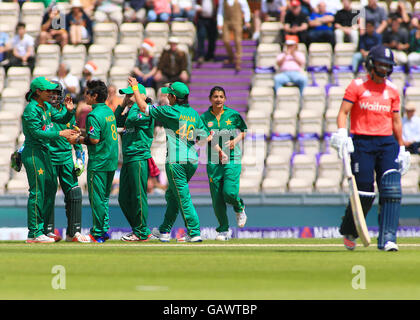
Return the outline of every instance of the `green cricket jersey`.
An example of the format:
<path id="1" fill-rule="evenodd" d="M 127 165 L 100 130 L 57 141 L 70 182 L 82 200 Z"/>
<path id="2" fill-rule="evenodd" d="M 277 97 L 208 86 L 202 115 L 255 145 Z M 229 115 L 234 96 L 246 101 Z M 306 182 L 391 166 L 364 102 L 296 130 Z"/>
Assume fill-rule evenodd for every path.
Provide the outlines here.
<path id="1" fill-rule="evenodd" d="M 67 109 L 61 113 L 56 109 L 52 107 L 49 103 L 45 102 L 43 106 L 39 106 L 37 102 L 33 98 L 26 106 L 22 115 L 22 129 L 25 136 L 25 146 L 35 147 L 36 146 L 48 148 L 51 140 L 56 140 L 60 138 L 59 131 L 53 130 L 53 122 L 60 123 L 68 123 L 74 115 L 74 112 L 67 112 Z"/>
<path id="2" fill-rule="evenodd" d="M 50 142 L 51 161 L 55 164 L 67 164 L 73 162 L 72 149 L 72 145 L 68 142 L 66 138 L 61 137 L 56 140 Z M 70 120 L 70 121 L 65 124 L 53 123 L 53 130 L 58 131 L 68 129 L 72 129 L 76 122 L 74 115 Z M 83 151 L 82 146 L 78 144 L 75 144 L 74 147 L 75 150 Z M 66 109 L 62 107 L 59 109 L 54 108 L 60 113 L 65 113 Z"/>
<path id="3" fill-rule="evenodd" d="M 238 134 L 238 130 L 242 132 L 247 131 L 247 126 L 239 112 L 228 107 L 224 106 L 219 122 L 216 118 L 212 111 L 212 107 L 209 107 L 208 111 L 207 111 L 201 115 L 201 119 L 208 130 L 214 132 L 213 140 L 209 144 L 208 159 L 209 163 L 219 160 L 218 153 L 211 145 L 218 144 L 227 155 L 230 155 L 230 160 L 238 161 L 241 157 L 241 147 L 237 144 L 231 151 L 225 144 L 227 141 L 235 139 Z"/>
<path id="4" fill-rule="evenodd" d="M 88 145 L 88 153 L 89 157 L 87 169 L 93 171 L 115 171 L 118 167 L 118 136 L 115 116 L 111 108 L 104 103 L 100 103 L 92 105 L 92 111 L 87 115 L 86 124 L 87 137 L 94 139 L 99 139 L 98 143 L 94 145 Z"/>
<path id="5" fill-rule="evenodd" d="M 150 116 L 163 124 L 166 134 L 167 159 L 165 160 L 169 163 L 190 162 L 198 162 L 198 156 L 195 148 L 195 144 L 197 137 L 207 137 L 209 132 L 202 121 L 197 111 L 192 108 L 187 104 L 183 105 L 163 106 L 156 107 L 150 105 L 149 112 Z"/>
<path id="6" fill-rule="evenodd" d="M 152 157 L 150 150 L 153 141 L 154 127 L 154 120 L 152 117 L 148 116 L 141 112 L 136 102 L 130 109 L 128 113 L 123 116 L 121 114 L 124 108 L 119 105 L 115 111 L 115 114 L 117 126 L 124 128 L 122 135 L 122 150 L 124 163 L 141 160 L 146 160 Z"/>

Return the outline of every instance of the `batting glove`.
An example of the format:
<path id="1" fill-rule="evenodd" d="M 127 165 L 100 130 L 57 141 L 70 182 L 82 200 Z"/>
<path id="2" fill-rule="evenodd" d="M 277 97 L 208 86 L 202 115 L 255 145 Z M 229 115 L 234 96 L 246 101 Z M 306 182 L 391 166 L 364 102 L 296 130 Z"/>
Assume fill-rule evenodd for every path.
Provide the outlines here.
<path id="1" fill-rule="evenodd" d="M 85 152 L 81 151 L 76 151 L 76 155 L 75 170 L 77 176 L 79 176 L 84 172 L 85 168 Z"/>
<path id="2" fill-rule="evenodd" d="M 410 154 L 409 152 L 405 150 L 405 146 L 400 146 L 400 150 L 397 158 L 396 161 L 399 165 L 399 170 L 401 174 L 402 175 L 406 174 L 408 171 L 410 167 L 411 159 Z"/>
<path id="3" fill-rule="evenodd" d="M 344 128 L 340 128 L 337 132 L 332 134 L 331 139 L 331 146 L 338 151 L 338 155 L 341 160 L 343 157 L 344 148 L 346 147 L 348 153 L 350 153 L 354 152 L 354 147 L 353 142 L 351 137 L 348 137 L 347 131 L 348 130 Z"/>
<path id="4" fill-rule="evenodd" d="M 11 168 L 15 170 L 16 172 L 20 172 L 22 166 L 22 162 L 21 155 L 24 148 L 24 146 L 21 147 L 11 155 Z"/>

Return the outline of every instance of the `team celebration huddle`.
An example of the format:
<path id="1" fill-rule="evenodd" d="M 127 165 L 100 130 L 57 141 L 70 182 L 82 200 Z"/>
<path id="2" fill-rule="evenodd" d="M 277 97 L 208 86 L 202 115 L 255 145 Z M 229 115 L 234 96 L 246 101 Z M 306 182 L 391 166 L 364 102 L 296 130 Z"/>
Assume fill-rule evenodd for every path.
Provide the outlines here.
<path id="1" fill-rule="evenodd" d="M 125 95 L 123 102 L 114 111 L 104 103 L 108 96 L 108 88 L 102 80 L 88 81 L 84 96 L 86 103 L 92 106 L 92 111 L 86 116 L 86 131 L 83 135 L 75 122 L 75 109 L 71 96 L 65 95 L 61 84 L 40 76 L 31 82 L 30 90 L 25 97 L 28 103 L 22 116 L 22 124 L 25 141 L 23 146 L 12 155 L 12 167 L 19 171 L 22 164 L 25 168 L 29 185 L 29 195 L 27 209 L 29 233 L 26 243 L 53 243 L 62 239 L 54 233 L 54 208 L 58 180 L 65 196 L 65 205 L 67 220 L 67 229 L 66 241 L 86 243 L 93 242 L 102 243 L 109 239 L 110 218 L 108 205 L 114 174 L 118 167 L 119 149 L 119 137 L 118 128 L 122 128 L 121 133 L 123 162 L 121 170 L 118 203 L 132 230 L 120 239 L 128 242 L 158 239 L 163 242 L 170 242 L 170 232 L 179 213 L 181 213 L 188 233 L 177 242 L 201 242 L 199 217 L 191 200 L 188 183 L 198 167 L 198 157 L 195 144 L 208 145 L 208 174 L 214 211 L 219 223 L 216 240 L 228 240 L 228 230 L 227 203 L 235 209 L 238 227 L 244 227 L 247 219 L 244 202 L 239 196 L 239 179 L 241 171 L 241 153 L 239 142 L 244 139 L 247 127 L 240 114 L 225 105 L 226 93 L 222 87 L 214 87 L 208 96 L 212 106 L 201 116 L 188 103 L 189 87 L 181 82 L 174 82 L 162 88 L 162 93 L 167 94 L 169 105 L 155 106 L 146 95 L 146 88 L 130 76 L 127 87 L 119 89 L 120 94 Z M 168 188 L 165 195 L 167 206 L 161 226 L 152 230 L 147 225 L 148 212 L 147 185 L 149 176 L 156 176 L 159 172 L 150 151 L 153 140 L 155 120 L 165 128 L 167 148 L 166 172 L 168 180 Z M 82 192 L 78 184 L 78 177 L 85 169 L 85 155 L 81 144 L 86 145 L 88 154 L 87 173 L 87 183 L 93 223 L 89 235 L 81 235 Z M 75 148 L 76 160 L 74 164 L 72 148 Z"/>
<path id="2" fill-rule="evenodd" d="M 12 166 L 17 170 L 24 164 L 29 184 L 29 196 L 27 208 L 29 234 L 26 243 L 52 243 L 61 240 L 54 232 L 54 205 L 58 179 L 65 196 L 65 204 L 68 227 L 65 241 L 86 243 L 93 242 L 102 243 L 109 239 L 110 218 L 108 206 L 112 183 L 119 159 L 119 138 L 122 142 L 122 163 L 118 203 L 132 230 L 120 239 L 127 242 L 158 240 L 169 243 L 171 230 L 180 212 L 188 233 L 177 242 L 201 242 L 199 215 L 192 202 L 188 184 L 198 167 L 196 144 L 207 147 L 207 172 L 214 213 L 218 222 L 216 240 L 229 240 L 229 223 L 227 213 L 227 203 L 233 207 L 238 228 L 244 227 L 247 221 L 244 202 L 239 195 L 239 180 L 241 172 L 241 142 L 246 138 L 247 126 L 239 113 L 225 104 L 228 96 L 222 87 L 216 86 L 209 92 L 209 109 L 201 115 L 188 103 L 189 87 L 181 82 L 173 82 L 162 88 L 162 93 L 167 94 L 169 105 L 156 105 L 147 97 L 145 88 L 132 77 L 128 77 L 128 87 L 118 89 L 124 100 L 114 111 L 104 103 L 108 96 L 108 89 L 105 83 L 99 80 L 88 81 L 84 96 L 86 103 L 93 107 L 86 119 L 86 132 L 82 134 L 75 121 L 73 100 L 64 94 L 60 83 L 39 76 L 33 80 L 25 97 L 28 103 L 21 118 L 25 140 L 24 144 L 12 157 Z M 370 242 L 365 223 L 365 219 L 375 200 L 375 176 L 379 192 L 379 223 L 378 250 L 398 251 L 396 235 L 398 226 L 401 200 L 401 176 L 409 170 L 410 154 L 405 150 L 402 134 L 399 93 L 391 82 L 387 80 L 395 64 L 392 50 L 379 44 L 371 49 L 366 60 L 367 77 L 353 80 L 346 89 L 337 118 L 338 131 L 332 134 L 331 144 L 338 152 L 340 158 L 349 163 L 346 174 L 351 185 L 350 198 L 340 229 L 346 249 L 354 250 L 359 236 L 366 247 Z M 156 228 L 148 228 L 147 180 L 159 171 L 150 153 L 156 121 L 164 127 L 166 135 L 166 160 L 165 167 L 168 183 L 165 199 L 167 204 L 162 223 Z M 78 184 L 78 177 L 85 169 L 85 156 L 81 144 L 87 145 L 88 161 L 86 168 L 88 192 L 93 221 L 89 235 L 81 234 L 82 192 Z M 74 163 L 72 149 L 75 149 L 76 158 Z M 346 127 L 350 117 L 350 133 Z"/>

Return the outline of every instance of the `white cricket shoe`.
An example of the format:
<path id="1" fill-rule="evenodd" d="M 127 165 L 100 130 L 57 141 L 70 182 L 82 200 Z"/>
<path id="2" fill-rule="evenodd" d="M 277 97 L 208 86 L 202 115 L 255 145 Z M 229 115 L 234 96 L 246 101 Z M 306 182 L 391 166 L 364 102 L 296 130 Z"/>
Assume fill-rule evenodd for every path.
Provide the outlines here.
<path id="1" fill-rule="evenodd" d="M 385 244 L 384 249 L 382 250 L 387 251 L 398 251 L 398 245 L 395 243 L 391 241 L 387 241 Z"/>
<path id="2" fill-rule="evenodd" d="M 129 242 L 140 241 L 141 239 L 136 235 L 132 232 L 129 233 L 121 237 L 120 239 L 123 241 Z"/>
<path id="3" fill-rule="evenodd" d="M 82 235 L 80 232 L 76 232 L 74 236 L 72 237 L 71 237 L 68 235 L 66 235 L 66 237 L 65 241 L 68 242 L 73 242 L 88 243 L 92 242 L 90 237 L 86 235 Z"/>
<path id="4" fill-rule="evenodd" d="M 52 232 L 49 232 L 47 235 L 48 237 L 53 238 L 55 242 L 58 242 L 62 240 L 62 237 L 61 236 L 56 234 Z"/>
<path id="5" fill-rule="evenodd" d="M 247 219 L 247 217 L 245 213 L 245 207 L 242 212 L 237 213 L 237 212 L 235 213 L 236 215 L 237 224 L 239 228 L 243 228 L 245 226 Z"/>
<path id="6" fill-rule="evenodd" d="M 229 240 L 229 235 L 227 231 L 225 232 L 217 232 L 217 234 L 215 240 L 221 241 L 225 241 Z"/>
<path id="7" fill-rule="evenodd" d="M 170 242 L 170 237 L 171 239 L 170 233 L 161 233 L 158 228 L 153 228 L 152 231 L 152 236 L 156 237 L 158 239 L 162 242 Z"/>
<path id="8" fill-rule="evenodd" d="M 343 238 L 344 245 L 346 249 L 350 250 L 354 250 L 355 249 L 357 244 L 356 243 L 356 238 L 352 235 L 344 235 Z"/>
<path id="9" fill-rule="evenodd" d="M 55 243 L 55 242 L 54 238 L 51 238 L 43 234 L 39 236 L 34 238 L 28 238 L 26 241 L 26 243 Z"/>
<path id="10" fill-rule="evenodd" d="M 188 242 L 202 242 L 202 240 L 201 236 L 189 237 L 191 236 L 187 235 L 185 236 L 178 239 L 177 238 L 177 242 L 183 243 Z"/>

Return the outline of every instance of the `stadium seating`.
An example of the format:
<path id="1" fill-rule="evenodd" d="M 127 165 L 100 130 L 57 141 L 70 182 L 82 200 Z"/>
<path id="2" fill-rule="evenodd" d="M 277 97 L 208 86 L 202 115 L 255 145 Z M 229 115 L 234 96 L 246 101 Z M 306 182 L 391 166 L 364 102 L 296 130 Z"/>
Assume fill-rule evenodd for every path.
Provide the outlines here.
<path id="1" fill-rule="evenodd" d="M 12 28 L 13 32 L 16 25 L 18 23 L 20 10 L 18 2 L 0 2 L 0 18 L 1 24 L 9 25 Z"/>
<path id="2" fill-rule="evenodd" d="M 309 58 L 308 65 L 311 66 L 324 66 L 328 68 L 329 69 L 331 68 L 333 52 L 332 54 L 332 47 L 330 43 L 311 43 L 308 50 Z"/>
<path id="3" fill-rule="evenodd" d="M 279 22 L 263 22 L 261 25 L 261 29 L 260 42 L 263 43 L 279 43 L 280 38 L 280 31 L 282 28 L 282 24 Z"/>
<path id="4" fill-rule="evenodd" d="M 35 66 L 38 67 L 47 67 L 51 69 L 54 73 L 57 71 L 60 60 L 61 53 L 60 46 L 56 44 L 41 44 L 37 47 L 36 54 L 36 62 Z"/>
<path id="5" fill-rule="evenodd" d="M 144 34 L 144 38 L 151 38 L 155 45 L 155 53 L 161 53 L 166 45 L 169 37 L 170 31 L 169 27 L 167 23 L 159 22 L 149 22 L 146 27 Z"/>
<path id="6" fill-rule="evenodd" d="M 72 74 L 78 77 L 81 77 L 83 68 L 85 64 L 86 56 L 86 47 L 83 45 L 76 45 L 78 46 L 70 45 L 65 45 L 63 48 L 61 57 L 62 61 L 69 65 Z"/>
<path id="7" fill-rule="evenodd" d="M 420 103 L 420 86 L 418 87 L 407 87 L 405 94 L 405 104 L 411 102 L 417 105 Z"/>
<path id="8" fill-rule="evenodd" d="M 275 133 L 286 134 L 290 134 L 291 136 L 295 136 L 297 127 L 296 112 L 292 110 L 284 109 L 276 109 L 273 114 L 272 125 L 272 132 Z"/>
<path id="9" fill-rule="evenodd" d="M 10 67 L 7 72 L 7 88 L 15 88 L 20 91 L 21 95 L 27 92 L 28 91 L 31 79 L 31 72 L 29 67 Z"/>
<path id="10" fill-rule="evenodd" d="M 18 115 L 22 113 L 24 106 L 25 101 L 23 96 L 22 91 L 16 88 L 12 88 L 8 87 L 3 90 L 2 94 L 1 107 L 1 111 L 5 111 L 12 112 Z"/>
<path id="11" fill-rule="evenodd" d="M 8 137 L 9 141 L 13 141 L 13 143 L 11 147 L 14 148 L 15 141 L 21 130 L 20 115 L 20 114 L 16 112 L 16 108 L 13 112 L 11 111 L 0 111 L 0 135 L 3 135 L 5 138 Z"/>
<path id="12" fill-rule="evenodd" d="M 262 43 L 258 46 L 257 51 L 256 63 L 257 67 L 275 67 L 276 65 L 276 61 L 277 57 L 281 51 L 281 48 L 279 43 Z"/>
<path id="13" fill-rule="evenodd" d="M 12 179 L 8 181 L 6 189 L 8 194 L 15 194 L 17 195 L 22 194 L 26 194 L 28 193 L 29 185 L 26 178 L 21 180 L 19 179 Z"/>
<path id="14" fill-rule="evenodd" d="M 334 48 L 334 55 L 333 64 L 336 66 L 348 66 L 352 64 L 352 60 L 354 52 L 356 51 L 356 47 L 355 44 L 351 43 L 337 43 Z"/>
<path id="15" fill-rule="evenodd" d="M 5 80 L 6 76 L 5 69 L 2 67 L 0 67 L 0 95 L 3 90 L 5 85 Z"/>
<path id="16" fill-rule="evenodd" d="M 92 44 L 88 50 L 88 61 L 95 61 L 95 63 L 98 67 L 98 69 L 95 73 L 95 76 L 100 79 L 106 81 L 106 74 L 107 74 L 112 62 L 112 48 L 109 46 L 97 44 Z"/>
<path id="17" fill-rule="evenodd" d="M 135 46 L 128 44 L 118 44 L 114 47 L 113 54 L 113 66 L 118 66 L 126 68 L 126 70 L 132 70 L 136 62 L 138 54 L 137 52 L 137 48 Z"/>
<path id="18" fill-rule="evenodd" d="M 293 193 L 305 194 L 306 193 L 312 193 L 313 189 L 313 183 L 304 178 L 298 178 L 294 177 L 289 180 L 288 185 L 288 192 Z"/>
<path id="19" fill-rule="evenodd" d="M 188 46 L 188 47 L 192 47 L 195 42 L 196 36 L 196 29 L 193 23 L 188 21 L 183 22 L 173 21 L 171 25 L 170 31 L 170 35 L 178 38 L 180 42 L 180 44 L 184 44 Z"/>
<path id="20" fill-rule="evenodd" d="M 119 37 L 120 35 L 120 44 L 128 44 L 134 46 L 138 49 L 140 47 L 143 39 L 143 35 L 144 29 L 143 24 L 139 23 L 122 23 L 120 26 Z"/>
<path id="21" fill-rule="evenodd" d="M 116 44 L 118 40 L 118 27 L 116 23 L 110 22 L 105 22 L 103 23 L 96 23 L 93 28 L 94 40 L 94 44 L 103 45 L 110 47 L 112 50 Z"/>
<path id="22" fill-rule="evenodd" d="M 35 67 L 33 72 L 32 75 L 32 79 L 42 76 L 45 77 L 50 78 L 50 79 L 55 77 L 56 75 L 56 69 L 48 67 Z"/>
<path id="23" fill-rule="evenodd" d="M 22 4 L 21 11 L 21 21 L 25 23 L 26 25 L 31 24 L 32 24 L 38 27 L 38 29 L 40 28 L 44 13 L 45 7 L 44 8 L 44 3 L 40 2 L 25 2 Z"/>

